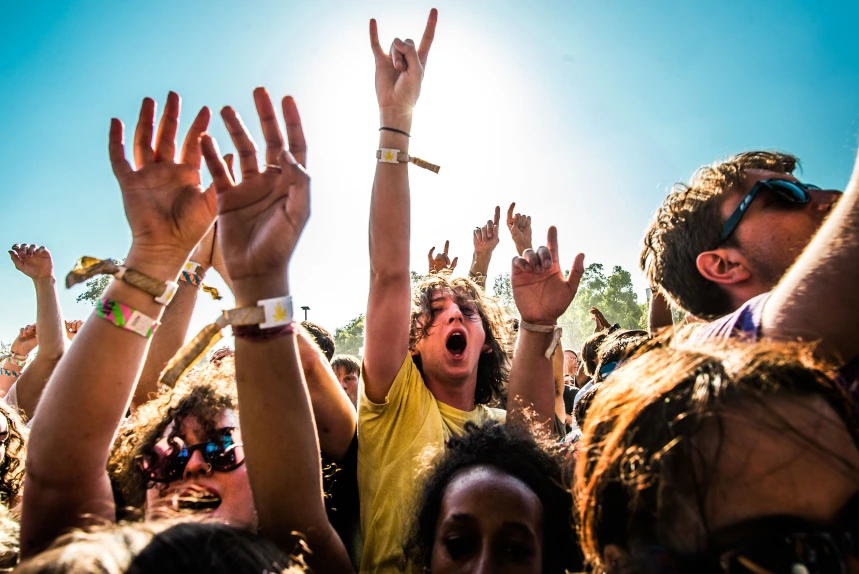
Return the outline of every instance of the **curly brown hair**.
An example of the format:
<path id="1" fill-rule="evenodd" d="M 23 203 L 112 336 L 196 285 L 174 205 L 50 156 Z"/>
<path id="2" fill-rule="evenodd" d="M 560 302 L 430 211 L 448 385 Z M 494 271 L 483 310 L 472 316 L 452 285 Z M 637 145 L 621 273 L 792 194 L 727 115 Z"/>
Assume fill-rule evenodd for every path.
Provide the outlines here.
<path id="1" fill-rule="evenodd" d="M 428 334 L 432 320 L 432 307 L 431 302 L 433 294 L 440 291 L 450 291 L 457 304 L 469 304 L 474 306 L 481 319 L 486 338 L 484 343 L 492 350 L 481 355 L 478 364 L 475 394 L 475 404 L 488 404 L 504 400 L 506 382 L 509 375 L 510 358 L 508 354 L 510 331 L 500 306 L 495 299 L 486 295 L 482 289 L 471 280 L 464 278 L 450 279 L 441 275 L 432 274 L 427 277 L 414 289 L 411 316 L 409 349 L 413 350 L 416 344 Z M 420 371 L 421 367 L 420 358 L 415 356 L 415 363 Z"/>
<path id="2" fill-rule="evenodd" d="M 714 318 L 733 311 L 728 294 L 717 284 L 703 277 L 697 269 L 697 256 L 719 245 L 720 234 L 723 223 L 720 211 L 726 190 L 742 188 L 745 178 L 745 172 L 750 169 L 760 169 L 791 175 L 800 163 L 797 157 L 784 153 L 765 151 L 751 151 L 735 155 L 723 161 L 699 168 L 693 175 L 690 183 L 677 182 L 657 211 L 654 219 L 645 233 L 643 248 L 640 255 L 640 265 L 651 285 L 656 286 L 668 296 L 673 304 L 700 318 Z M 724 242 L 730 245 L 733 237 Z"/>
<path id="3" fill-rule="evenodd" d="M 116 439 L 108 465 L 108 472 L 123 506 L 138 510 L 143 508 L 147 489 L 155 485 L 148 482 L 139 468 L 138 461 L 143 455 L 150 454 L 170 424 L 176 422 L 168 438 L 174 439 L 181 431 L 183 421 L 189 417 L 194 417 L 209 436 L 217 436 L 216 416 L 228 408 L 238 413 L 238 401 L 236 387 L 234 357 L 227 357 L 190 373 L 178 381 L 174 388 L 166 391 L 138 408 Z"/>
<path id="4" fill-rule="evenodd" d="M 10 508 L 16 506 L 22 487 L 25 473 L 26 445 L 29 436 L 29 432 L 22 418 L 15 409 L 11 407 L 3 401 L 0 401 L 0 413 L 8 419 L 9 435 L 5 442 L 5 455 L 0 465 L 0 503 Z"/>
<path id="5" fill-rule="evenodd" d="M 775 431 L 791 433 L 811 447 L 842 461 L 844 455 L 803 436 L 802 430 L 773 411 L 772 403 L 775 396 L 790 396 L 799 404 L 808 404 L 810 398 L 821 397 L 839 415 L 855 444 L 859 445 L 859 429 L 856 412 L 844 388 L 834 379 L 832 367 L 817 360 L 810 347 L 794 343 L 748 343 L 735 341 L 681 349 L 671 346 L 650 349 L 614 372 L 610 383 L 602 385 L 594 397 L 584 423 L 575 480 L 576 506 L 582 549 L 594 572 L 603 570 L 602 554 L 609 543 L 627 548 L 660 544 L 655 538 L 671 522 L 677 511 L 689 512 L 690 500 L 703 519 L 712 459 L 705 459 L 696 440 L 704 432 L 715 431 L 717 442 L 729 423 L 725 417 L 731 409 L 751 404 L 774 414 Z"/>

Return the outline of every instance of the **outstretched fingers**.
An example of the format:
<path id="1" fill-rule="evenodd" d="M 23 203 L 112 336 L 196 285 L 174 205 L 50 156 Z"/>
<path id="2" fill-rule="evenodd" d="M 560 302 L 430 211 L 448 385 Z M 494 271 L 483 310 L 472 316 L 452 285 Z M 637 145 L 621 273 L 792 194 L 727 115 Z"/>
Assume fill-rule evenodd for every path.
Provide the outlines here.
<path id="1" fill-rule="evenodd" d="M 164 109 L 158 128 L 155 145 L 154 156 L 154 161 L 175 161 L 175 153 L 176 147 L 175 142 L 178 129 L 181 104 L 181 100 L 178 94 L 172 91 L 168 93 Z"/>
<path id="2" fill-rule="evenodd" d="M 282 107 L 286 128 L 289 150 L 299 164 L 306 168 L 307 166 L 307 147 L 300 116 L 297 107 L 295 100 L 290 96 L 285 96 L 282 101 Z"/>
<path id="3" fill-rule="evenodd" d="M 152 148 L 152 138 L 156 105 L 154 99 L 146 97 L 142 103 L 134 137 L 133 152 L 136 169 L 140 169 L 146 164 L 154 161 L 154 152 Z"/>
<path id="4" fill-rule="evenodd" d="M 550 226 L 547 235 L 547 242 L 546 246 L 551 257 L 552 261 L 558 262 L 559 260 L 558 246 L 557 233 L 557 228 L 554 226 Z"/>
<path id="5" fill-rule="evenodd" d="M 199 170 L 202 163 L 202 154 L 200 146 L 200 137 L 207 130 L 211 115 L 209 108 L 204 106 L 198 113 L 193 121 L 185 138 L 180 155 L 180 162 L 194 167 Z"/>
<path id="6" fill-rule="evenodd" d="M 231 107 L 227 106 L 222 109 L 221 114 L 229 133 L 238 153 L 242 179 L 244 180 L 259 174 L 259 169 L 256 155 L 257 149 L 245 126 L 237 113 Z"/>
<path id="7" fill-rule="evenodd" d="M 384 58 L 385 54 L 379 42 L 378 29 L 377 23 L 375 19 L 371 19 L 369 25 L 370 40 L 371 48 L 376 59 Z"/>
<path id="8" fill-rule="evenodd" d="M 259 87 L 254 90 L 253 95 L 262 130 L 266 145 L 266 153 L 265 151 L 266 164 L 275 166 L 279 165 L 280 155 L 284 148 L 284 140 L 275 111 L 268 93 L 265 88 Z"/>
<path id="9" fill-rule="evenodd" d="M 125 157 L 123 137 L 123 124 L 118 118 L 112 118 L 110 123 L 109 140 L 109 156 L 113 171 L 117 179 L 121 179 L 134 171 L 133 170 Z"/>
<path id="10" fill-rule="evenodd" d="M 289 192 L 285 208 L 287 214 L 293 221 L 300 222 L 302 229 L 310 213 L 310 177 L 308 173 L 288 150 L 283 150 L 280 155 L 279 164 L 283 172 L 282 177 L 287 177 L 289 181 Z"/>
<path id="11" fill-rule="evenodd" d="M 428 55 L 434 38 L 438 17 L 438 12 L 434 7 L 430 13 L 425 30 L 418 49 L 417 54 L 422 66 L 425 66 L 427 61 Z"/>
<path id="12" fill-rule="evenodd" d="M 231 189 L 234 185 L 228 166 L 222 159 L 217 144 L 213 138 L 207 134 L 204 134 L 201 139 L 201 145 L 202 153 L 213 180 L 213 186 L 218 194 L 222 193 Z"/>
<path id="13" fill-rule="evenodd" d="M 576 255 L 576 256 L 568 278 L 567 277 L 567 282 L 574 291 L 577 291 L 579 285 L 584 273 L 584 262 L 585 256 L 582 252 Z"/>

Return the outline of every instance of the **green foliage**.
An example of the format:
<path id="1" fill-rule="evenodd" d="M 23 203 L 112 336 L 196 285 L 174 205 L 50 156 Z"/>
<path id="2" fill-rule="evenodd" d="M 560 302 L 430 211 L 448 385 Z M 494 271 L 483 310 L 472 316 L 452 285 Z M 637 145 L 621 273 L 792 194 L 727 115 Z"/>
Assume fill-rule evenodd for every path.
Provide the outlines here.
<path id="1" fill-rule="evenodd" d="M 85 291 L 76 297 L 76 302 L 85 302 L 95 306 L 100 299 L 103 293 L 107 287 L 111 279 L 111 276 L 105 275 L 90 278 L 85 283 Z"/>
<path id="2" fill-rule="evenodd" d="M 510 316 L 519 317 L 518 310 L 515 305 L 511 284 L 511 277 L 509 272 L 495 277 L 493 288 L 493 295 L 498 301 L 501 306 Z"/>
<path id="3" fill-rule="evenodd" d="M 336 352 L 339 354 L 348 354 L 361 357 L 364 343 L 364 331 L 365 315 L 361 314 L 347 323 L 346 325 L 335 330 L 335 336 L 334 334 Z"/>

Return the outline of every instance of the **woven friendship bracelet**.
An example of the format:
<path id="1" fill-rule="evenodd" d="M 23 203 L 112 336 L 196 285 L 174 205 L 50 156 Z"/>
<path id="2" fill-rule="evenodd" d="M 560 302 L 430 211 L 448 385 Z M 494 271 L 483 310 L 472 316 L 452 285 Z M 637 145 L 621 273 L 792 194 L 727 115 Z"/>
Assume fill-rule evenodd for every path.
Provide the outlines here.
<path id="1" fill-rule="evenodd" d="M 433 164 L 421 159 L 403 152 L 397 149 L 382 148 L 376 151 L 376 159 L 381 163 L 390 163 L 395 164 L 402 163 L 412 163 L 419 167 L 429 170 L 435 173 L 439 173 L 440 166 Z"/>
<path id="2" fill-rule="evenodd" d="M 212 348 L 223 337 L 222 330 L 227 326 L 233 326 L 235 336 L 252 340 L 261 340 L 293 333 L 293 305 L 291 295 L 258 301 L 256 307 L 244 307 L 223 311 L 215 322 L 205 327 L 174 356 L 162 372 L 160 383 L 172 388 L 180 378 L 186 374 L 208 350 Z"/>
<path id="3" fill-rule="evenodd" d="M 68 288 L 85 281 L 97 275 L 110 275 L 152 296 L 159 304 L 168 305 L 179 285 L 174 281 L 161 281 L 143 273 L 117 264 L 109 260 L 100 260 L 92 257 L 84 256 L 77 261 L 75 267 L 66 277 L 66 287 Z"/>
<path id="4" fill-rule="evenodd" d="M 520 320 L 519 325 L 520 328 L 527 331 L 541 333 L 552 333 L 552 339 L 547 350 L 544 355 L 547 359 L 551 359 L 554 352 L 560 341 L 562 333 L 562 329 L 556 325 L 541 325 L 529 323 L 523 320 Z"/>
<path id="5" fill-rule="evenodd" d="M 19 377 L 21 373 L 10 370 L 4 368 L 0 368 L 0 374 L 4 375 L 5 376 Z"/>
<path id="6" fill-rule="evenodd" d="M 15 353 L 10 353 L 1 357 L 0 356 L 0 360 L 7 361 L 12 364 L 19 367 L 24 367 L 27 361 L 27 357 L 23 355 L 19 355 Z"/>
<path id="7" fill-rule="evenodd" d="M 180 273 L 178 281 L 186 283 L 199 288 L 203 291 L 210 294 L 214 300 L 218 300 L 222 299 L 217 289 L 203 284 L 203 278 L 205 274 L 201 265 L 192 261 L 188 261 L 183 268 L 182 272 Z"/>
<path id="8" fill-rule="evenodd" d="M 96 307 L 96 315 L 110 322 L 121 329 L 130 331 L 147 339 L 151 337 L 158 324 L 155 320 L 130 307 L 110 299 L 104 298 L 99 301 Z"/>

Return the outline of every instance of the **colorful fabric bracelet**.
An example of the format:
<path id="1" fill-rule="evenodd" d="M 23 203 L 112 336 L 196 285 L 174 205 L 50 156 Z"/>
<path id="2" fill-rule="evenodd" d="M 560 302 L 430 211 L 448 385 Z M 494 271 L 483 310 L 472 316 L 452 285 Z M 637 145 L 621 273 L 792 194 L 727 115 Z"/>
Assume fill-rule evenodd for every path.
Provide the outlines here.
<path id="1" fill-rule="evenodd" d="M 182 348 L 167 365 L 161 375 L 160 383 L 172 388 L 180 378 L 186 374 L 198 360 L 222 338 L 222 329 L 228 325 L 233 327 L 234 336 L 255 341 L 263 340 L 292 333 L 295 328 L 293 322 L 294 318 L 292 297 L 288 295 L 258 301 L 257 306 L 239 308 L 223 311 L 215 322 L 207 326 Z"/>
<path id="2" fill-rule="evenodd" d="M 110 260 L 101 260 L 91 257 L 84 256 L 77 261 L 73 270 L 67 275 L 65 283 L 67 288 L 87 280 L 97 275 L 110 275 L 154 297 L 155 301 L 163 305 L 169 304 L 178 288 L 178 283 L 174 281 L 161 281 L 146 274 L 120 265 Z"/>
<path id="3" fill-rule="evenodd" d="M 27 361 L 27 356 L 11 352 L 1 358 L 6 361 L 7 361 L 16 366 L 20 367 L 24 367 Z"/>
<path id="4" fill-rule="evenodd" d="M 105 298 L 99 301 L 96 308 L 96 314 L 100 317 L 112 323 L 118 327 L 132 332 L 147 339 L 151 337 L 158 324 L 155 320 L 130 307 L 115 301 Z"/>
<path id="5" fill-rule="evenodd" d="M 199 288 L 203 291 L 210 294 L 214 300 L 223 299 L 216 288 L 205 285 L 202 281 L 205 274 L 201 265 L 193 261 L 189 261 L 185 265 L 179 277 L 179 282 L 186 283 Z"/>
<path id="6" fill-rule="evenodd" d="M 0 368 L 0 374 L 4 375 L 5 376 L 19 377 L 21 373 L 10 370 L 4 368 Z"/>

